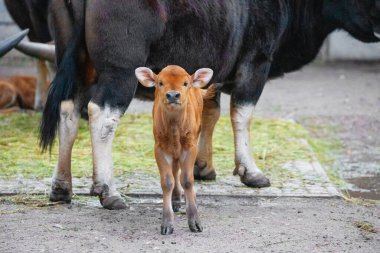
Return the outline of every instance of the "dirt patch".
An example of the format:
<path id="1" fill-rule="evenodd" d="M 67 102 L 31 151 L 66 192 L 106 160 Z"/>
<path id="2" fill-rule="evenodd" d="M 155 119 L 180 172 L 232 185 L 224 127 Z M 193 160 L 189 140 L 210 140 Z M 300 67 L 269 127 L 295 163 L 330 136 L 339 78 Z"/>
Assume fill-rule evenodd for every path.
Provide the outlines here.
<path id="1" fill-rule="evenodd" d="M 194 250 L 201 252 L 337 252 L 375 252 L 380 246 L 379 233 L 362 233 L 360 229 L 353 225 L 355 221 L 365 220 L 376 229 L 380 227 L 378 206 L 366 207 L 354 205 L 338 199 L 258 198 L 200 197 L 198 201 L 200 214 L 205 228 L 203 233 L 191 233 L 187 225 L 187 220 L 183 209 L 176 215 L 174 235 L 168 236 L 160 235 L 161 204 L 156 204 L 160 199 L 153 200 L 130 199 L 128 209 L 123 211 L 111 211 L 100 208 L 95 198 L 82 198 L 69 205 L 33 207 L 6 202 L 0 203 L 0 212 L 9 211 L 0 215 L 0 252 L 106 252 L 194 252 Z"/>

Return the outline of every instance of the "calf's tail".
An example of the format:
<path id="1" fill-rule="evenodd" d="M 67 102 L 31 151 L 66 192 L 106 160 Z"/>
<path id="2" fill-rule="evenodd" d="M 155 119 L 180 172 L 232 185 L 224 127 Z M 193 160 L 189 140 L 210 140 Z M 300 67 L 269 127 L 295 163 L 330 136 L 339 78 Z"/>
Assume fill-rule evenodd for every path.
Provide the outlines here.
<path id="1" fill-rule="evenodd" d="M 206 89 L 202 89 L 202 94 L 203 100 L 214 100 L 217 95 L 219 91 L 222 86 L 222 84 L 220 83 L 213 83 Z"/>

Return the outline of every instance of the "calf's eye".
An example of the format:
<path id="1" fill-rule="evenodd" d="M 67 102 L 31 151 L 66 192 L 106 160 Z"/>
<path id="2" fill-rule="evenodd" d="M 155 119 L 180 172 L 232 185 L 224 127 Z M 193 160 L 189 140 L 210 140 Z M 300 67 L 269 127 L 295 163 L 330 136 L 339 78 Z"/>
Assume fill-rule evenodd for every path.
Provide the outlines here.
<path id="1" fill-rule="evenodd" d="M 187 87 L 188 85 L 188 83 L 186 82 L 184 82 L 184 86 Z"/>
<path id="2" fill-rule="evenodd" d="M 161 82 L 159 82 L 159 86 L 162 87 L 163 85 L 163 83 Z"/>

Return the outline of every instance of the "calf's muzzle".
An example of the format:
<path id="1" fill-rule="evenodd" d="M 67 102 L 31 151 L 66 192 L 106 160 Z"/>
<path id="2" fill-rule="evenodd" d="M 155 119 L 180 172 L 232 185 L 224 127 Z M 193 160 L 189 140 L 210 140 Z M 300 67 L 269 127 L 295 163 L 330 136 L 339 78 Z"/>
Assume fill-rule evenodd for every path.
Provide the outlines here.
<path id="1" fill-rule="evenodd" d="M 180 96 L 181 96 L 179 92 L 173 91 L 168 92 L 166 93 L 166 97 L 169 103 L 178 103 L 179 101 Z"/>

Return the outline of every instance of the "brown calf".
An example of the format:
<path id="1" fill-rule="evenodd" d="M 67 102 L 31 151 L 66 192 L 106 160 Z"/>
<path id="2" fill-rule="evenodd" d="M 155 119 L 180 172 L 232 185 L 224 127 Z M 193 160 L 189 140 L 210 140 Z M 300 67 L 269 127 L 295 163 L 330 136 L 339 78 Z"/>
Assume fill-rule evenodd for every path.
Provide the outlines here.
<path id="1" fill-rule="evenodd" d="M 34 109 L 35 96 L 37 83 L 37 78 L 33 76 L 12 76 L 0 79 L 0 113 L 3 113 L 12 111 L 16 111 L 20 109 Z M 46 81 L 44 89 L 46 90 L 48 89 L 49 83 Z M 46 97 L 42 99 L 46 100 Z"/>
<path id="2" fill-rule="evenodd" d="M 197 140 L 199 135 L 201 123 L 203 104 L 203 96 L 206 100 L 214 91 L 214 86 L 210 86 L 207 92 L 201 90 L 211 79 L 213 72 L 211 69 L 199 69 L 191 77 L 182 67 L 170 65 L 165 68 L 156 76 L 149 68 L 142 67 L 135 70 L 136 76 L 142 85 L 149 87 L 156 86 L 153 110 L 153 130 L 155 141 L 155 157 L 159 169 L 163 194 L 163 216 L 161 228 L 161 234 L 167 235 L 173 233 L 174 211 L 178 211 L 180 206 L 181 189 L 180 183 L 185 191 L 186 209 L 189 227 L 192 232 L 200 232 L 203 230 L 197 210 L 196 199 L 194 188 L 194 178 L 193 173 L 195 160 L 197 155 Z M 181 172 L 179 177 L 179 168 L 181 168 Z"/>

